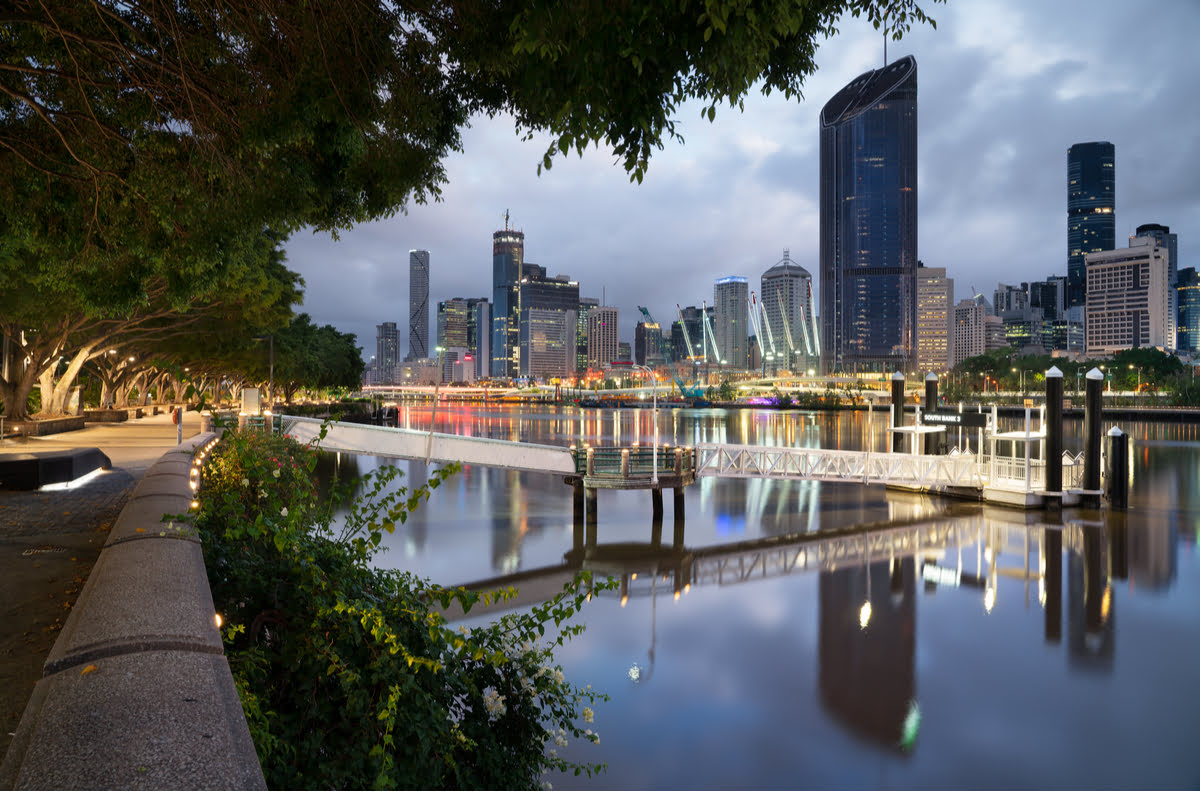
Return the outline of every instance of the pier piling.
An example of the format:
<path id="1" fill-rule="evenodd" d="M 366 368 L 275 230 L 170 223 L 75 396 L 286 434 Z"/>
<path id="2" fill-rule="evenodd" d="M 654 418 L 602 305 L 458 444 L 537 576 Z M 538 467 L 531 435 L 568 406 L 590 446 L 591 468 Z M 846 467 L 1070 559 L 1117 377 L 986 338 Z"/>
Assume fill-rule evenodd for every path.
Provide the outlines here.
<path id="1" fill-rule="evenodd" d="M 1086 375 L 1084 434 L 1084 443 L 1085 449 L 1083 492 L 1080 505 L 1090 508 L 1098 508 L 1100 504 L 1101 490 L 1101 464 L 1103 373 L 1097 368 L 1092 368 Z"/>
<path id="2" fill-rule="evenodd" d="M 1115 426 L 1108 433 L 1108 441 L 1106 494 L 1111 508 L 1121 510 L 1126 510 L 1128 502 L 1128 436 Z"/>
<path id="3" fill-rule="evenodd" d="M 924 408 L 926 413 L 936 411 L 938 406 L 938 391 L 939 379 L 935 373 L 931 372 L 925 377 L 925 403 Z M 941 448 L 944 435 L 940 433 L 930 433 L 925 435 L 924 454 L 939 454 L 944 453 Z"/>
<path id="4" fill-rule="evenodd" d="M 1046 401 L 1045 424 L 1046 429 L 1045 452 L 1045 486 L 1047 507 L 1062 508 L 1062 498 L 1063 408 L 1063 374 L 1058 368 L 1053 366 L 1045 372 L 1046 384 Z"/>

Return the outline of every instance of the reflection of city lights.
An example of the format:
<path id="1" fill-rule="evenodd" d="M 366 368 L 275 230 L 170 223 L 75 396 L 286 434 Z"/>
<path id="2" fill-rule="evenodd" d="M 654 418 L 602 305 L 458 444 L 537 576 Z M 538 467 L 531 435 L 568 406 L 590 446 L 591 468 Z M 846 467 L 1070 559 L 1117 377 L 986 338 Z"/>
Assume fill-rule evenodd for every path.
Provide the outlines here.
<path id="1" fill-rule="evenodd" d="M 859 617 L 860 629 L 865 629 L 870 620 L 872 613 L 872 608 L 871 604 L 868 600 L 862 606 L 860 610 Z"/>
<path id="2" fill-rule="evenodd" d="M 689 581 L 683 588 L 683 592 L 686 593 L 690 592 L 691 585 Z"/>
<path id="3" fill-rule="evenodd" d="M 676 601 L 679 600 L 681 593 L 680 591 L 675 591 L 674 594 L 674 598 Z"/>
<path id="4" fill-rule="evenodd" d="M 1111 583 L 1106 585 L 1103 593 L 1101 603 L 1101 617 L 1102 621 L 1107 622 L 1109 616 L 1111 605 L 1112 590 Z"/>
<path id="5" fill-rule="evenodd" d="M 985 608 L 988 613 L 992 611 L 995 601 L 996 594 L 994 587 L 988 586 L 985 592 L 984 601 Z"/>
<path id="6" fill-rule="evenodd" d="M 632 573 L 631 574 L 631 580 L 633 581 L 637 580 L 638 576 L 636 572 Z"/>

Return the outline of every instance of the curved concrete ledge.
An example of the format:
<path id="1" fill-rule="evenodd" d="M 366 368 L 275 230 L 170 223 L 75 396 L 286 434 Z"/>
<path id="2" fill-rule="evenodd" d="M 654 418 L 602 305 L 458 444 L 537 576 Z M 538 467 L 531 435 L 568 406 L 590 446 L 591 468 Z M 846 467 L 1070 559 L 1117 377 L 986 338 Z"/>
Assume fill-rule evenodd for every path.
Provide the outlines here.
<path id="1" fill-rule="evenodd" d="M 141 480 L 122 511 L 44 667 L 0 770 L 0 787 L 8 789 L 44 788 L 75 789 L 265 789 L 265 782 L 222 647 L 199 539 L 187 528 L 163 521 L 163 515 L 187 512 L 192 498 L 189 477 L 193 456 L 217 437 L 205 432 L 162 456 Z"/>

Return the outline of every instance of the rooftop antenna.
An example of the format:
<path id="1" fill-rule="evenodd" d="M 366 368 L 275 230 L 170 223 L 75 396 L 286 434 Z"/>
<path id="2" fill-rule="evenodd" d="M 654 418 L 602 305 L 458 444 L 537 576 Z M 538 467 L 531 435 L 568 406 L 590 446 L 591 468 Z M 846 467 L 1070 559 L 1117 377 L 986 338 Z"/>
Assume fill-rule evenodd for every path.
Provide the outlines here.
<path id="1" fill-rule="evenodd" d="M 510 225 L 509 220 L 510 216 L 507 208 L 504 214 L 505 226 L 505 231 L 510 230 Z"/>
<path id="2" fill-rule="evenodd" d="M 786 247 L 783 252 L 783 258 L 785 262 L 789 261 L 790 254 L 790 250 Z"/>
<path id="3" fill-rule="evenodd" d="M 887 35 L 886 14 L 883 20 L 883 27 L 882 25 L 883 33 L 884 55 L 883 64 L 885 68 L 888 62 L 887 55 Z"/>

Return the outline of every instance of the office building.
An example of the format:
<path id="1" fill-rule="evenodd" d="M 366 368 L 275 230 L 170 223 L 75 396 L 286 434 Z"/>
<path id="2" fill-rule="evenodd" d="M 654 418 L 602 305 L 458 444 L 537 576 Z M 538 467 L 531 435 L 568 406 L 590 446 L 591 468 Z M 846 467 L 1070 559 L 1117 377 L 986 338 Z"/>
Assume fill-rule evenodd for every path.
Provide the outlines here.
<path id="1" fill-rule="evenodd" d="M 783 258 L 762 275 L 760 296 L 764 321 L 759 345 L 768 363 L 776 368 L 800 373 L 818 364 L 820 351 L 816 343 L 812 296 L 811 275 L 805 268 L 791 260 L 789 251 L 784 249 Z"/>
<path id="2" fill-rule="evenodd" d="M 470 316 L 468 302 L 465 298 L 455 298 L 450 300 L 442 301 L 437 304 L 436 325 L 437 323 L 436 346 L 443 350 L 451 348 L 471 348 L 468 340 L 470 328 Z"/>
<path id="3" fill-rule="evenodd" d="M 918 261 L 917 278 L 917 359 L 918 371 L 924 374 L 932 372 L 940 374 L 949 368 L 949 347 L 951 316 L 954 292 L 954 280 L 946 277 L 946 268 L 926 267 Z"/>
<path id="4" fill-rule="evenodd" d="M 589 367 L 588 347 L 589 329 L 589 314 L 591 309 L 599 306 L 599 299 L 591 297 L 581 297 L 577 312 L 576 343 L 576 356 L 575 371 L 579 374 L 585 374 Z"/>
<path id="5" fill-rule="evenodd" d="M 738 276 L 729 276 L 718 279 L 714 286 L 714 316 L 713 329 L 718 353 L 722 364 L 735 369 L 746 369 L 749 362 L 749 351 L 748 347 L 749 325 L 748 282 L 746 278 Z"/>
<path id="6" fill-rule="evenodd" d="M 1115 247 L 1115 147 L 1109 142 L 1077 143 L 1068 149 L 1068 269 L 1067 307 L 1083 306 L 1086 301 L 1086 277 L 1084 256 L 1089 253 L 1111 250 Z"/>
<path id="7" fill-rule="evenodd" d="M 664 365 L 662 329 L 659 323 L 655 322 L 644 321 L 638 323 L 635 327 L 634 354 L 634 361 L 639 364 L 654 367 Z"/>
<path id="8" fill-rule="evenodd" d="M 1178 284 L 1178 243 L 1177 234 L 1171 232 L 1168 226 L 1157 224 L 1144 224 L 1137 227 L 1135 234 L 1130 240 L 1131 247 L 1137 237 L 1146 237 L 1152 239 L 1157 245 L 1165 250 L 1167 256 L 1168 270 L 1168 295 L 1171 302 L 1170 309 L 1172 316 L 1176 316 L 1178 308 L 1176 288 Z"/>
<path id="9" fill-rule="evenodd" d="M 672 323 L 670 344 L 672 357 L 674 361 L 683 361 L 691 359 L 695 361 L 702 361 L 704 348 L 703 335 L 702 309 L 693 306 L 678 309 L 681 318 Z"/>
<path id="10" fill-rule="evenodd" d="M 820 118 L 820 334 L 823 371 L 907 371 L 910 358 L 915 360 L 917 239 L 917 64 L 911 55 L 857 77 L 824 105 Z"/>
<path id="11" fill-rule="evenodd" d="M 430 324 L 429 303 L 429 277 L 430 255 L 427 250 L 410 250 L 409 352 L 406 360 L 419 360 L 429 357 L 429 328 Z"/>
<path id="12" fill-rule="evenodd" d="M 949 342 L 949 362 L 952 368 L 966 359 L 983 354 L 987 347 L 987 326 L 986 319 L 988 315 L 985 308 L 979 301 L 972 299 L 965 299 L 956 304 L 953 311 L 953 321 Z"/>
<path id="13" fill-rule="evenodd" d="M 1129 248 L 1086 254 L 1087 292 L 1085 331 L 1085 351 L 1090 356 L 1108 355 L 1125 349 L 1151 347 L 1171 351 L 1175 342 L 1175 317 L 1171 314 L 1168 293 L 1167 251 L 1149 237 L 1134 237 Z"/>
<path id="14" fill-rule="evenodd" d="M 621 362 L 633 362 L 631 346 L 629 342 L 621 341 L 618 344 L 617 357 L 614 359 Z"/>
<path id="15" fill-rule="evenodd" d="M 471 351 L 472 359 L 475 369 L 475 379 L 488 377 L 490 372 L 490 348 L 492 332 L 491 309 L 491 303 L 485 298 L 468 298 L 467 302 L 468 310 L 468 347 Z"/>
<path id="16" fill-rule="evenodd" d="M 396 384 L 396 367 L 399 362 L 399 341 L 397 324 L 393 322 L 385 322 L 377 326 L 377 348 L 375 358 L 375 384 Z"/>
<path id="17" fill-rule="evenodd" d="M 1176 290 L 1177 300 L 1177 348 L 1182 351 L 1195 352 L 1200 351 L 1200 279 L 1194 266 L 1177 271 L 1178 283 Z"/>
<path id="18" fill-rule="evenodd" d="M 545 380 L 568 377 L 574 371 L 576 312 L 571 310 L 532 307 L 522 309 L 521 342 L 521 376 Z"/>
<path id="19" fill-rule="evenodd" d="M 618 359 L 618 308 L 609 306 L 596 306 L 588 308 L 588 343 L 587 368 L 602 372 L 611 362 Z"/>
<path id="20" fill-rule="evenodd" d="M 518 376 L 520 348 L 519 344 L 520 292 L 524 255 L 524 233 L 509 228 L 506 220 L 506 229 L 493 233 L 493 280 L 491 360 L 491 375 L 495 377 L 513 378 Z"/>

